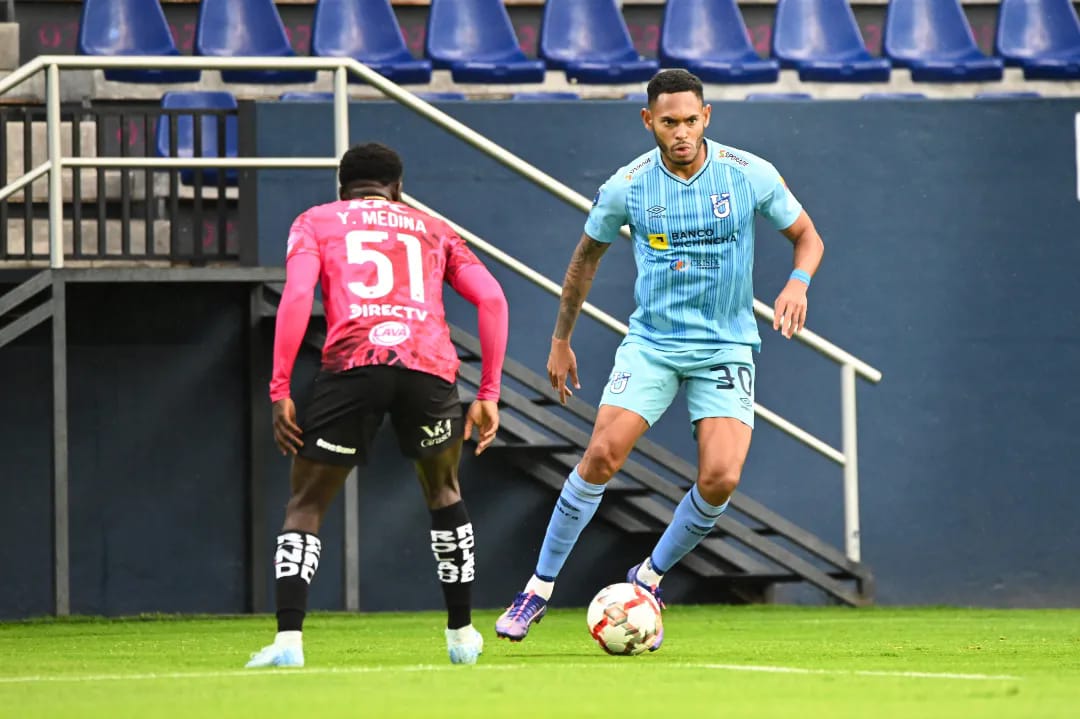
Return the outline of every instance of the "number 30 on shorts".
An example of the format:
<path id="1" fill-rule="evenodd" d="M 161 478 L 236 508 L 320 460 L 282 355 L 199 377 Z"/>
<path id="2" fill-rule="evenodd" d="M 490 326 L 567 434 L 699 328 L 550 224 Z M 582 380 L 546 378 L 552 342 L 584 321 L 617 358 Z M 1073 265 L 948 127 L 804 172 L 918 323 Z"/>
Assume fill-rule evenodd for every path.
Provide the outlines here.
<path id="1" fill-rule="evenodd" d="M 716 390 L 730 390 L 735 388 L 735 382 L 738 381 L 741 389 L 745 395 L 752 396 L 753 382 L 752 372 L 749 367 L 743 365 L 739 365 L 733 374 L 731 366 L 721 364 L 709 368 L 709 371 L 718 373 L 717 378 Z"/>

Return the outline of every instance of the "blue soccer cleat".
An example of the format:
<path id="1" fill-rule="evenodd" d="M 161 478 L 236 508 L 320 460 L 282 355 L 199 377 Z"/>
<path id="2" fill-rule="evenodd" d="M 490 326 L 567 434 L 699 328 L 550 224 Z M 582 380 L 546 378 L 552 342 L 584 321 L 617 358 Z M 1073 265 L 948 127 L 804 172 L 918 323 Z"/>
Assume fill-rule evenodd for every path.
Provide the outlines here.
<path id="1" fill-rule="evenodd" d="M 471 625 L 458 629 L 445 629 L 448 654 L 452 664 L 475 664 L 483 651 L 483 636 Z"/>
<path id="2" fill-rule="evenodd" d="M 292 667 L 299 668 L 304 666 L 304 658 L 302 646 L 288 646 L 272 644 L 253 654 L 249 662 L 244 667 L 249 668 L 276 667 Z"/>
<path id="3" fill-rule="evenodd" d="M 644 589 L 650 593 L 656 601 L 659 608 L 663 610 L 666 606 L 662 600 L 662 593 L 659 585 L 649 585 L 637 578 L 638 570 L 641 566 L 640 562 L 629 570 L 626 579 L 628 583 L 636 585 Z M 649 648 L 649 652 L 655 652 L 661 647 L 664 637 L 664 630 L 661 622 L 656 636 Z"/>
<path id="4" fill-rule="evenodd" d="M 522 592 L 517 594 L 511 605 L 496 621 L 495 629 L 497 636 L 508 639 L 513 642 L 522 641 L 527 635 L 532 624 L 539 623 L 546 612 L 547 600 L 532 592 Z"/>

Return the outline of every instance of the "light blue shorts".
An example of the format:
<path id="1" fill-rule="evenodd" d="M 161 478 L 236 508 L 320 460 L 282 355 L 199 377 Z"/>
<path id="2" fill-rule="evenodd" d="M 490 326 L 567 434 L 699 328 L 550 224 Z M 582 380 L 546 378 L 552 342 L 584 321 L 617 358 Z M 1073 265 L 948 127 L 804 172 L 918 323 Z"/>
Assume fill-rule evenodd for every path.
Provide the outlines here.
<path id="1" fill-rule="evenodd" d="M 755 371 L 751 346 L 730 343 L 717 350 L 661 351 L 632 340 L 624 340 L 616 352 L 613 369 L 603 393 L 600 405 L 612 405 L 630 410 L 644 418 L 650 426 L 660 419 L 673 400 L 681 384 L 685 384 L 689 414 L 691 423 L 707 417 L 732 417 L 753 428 L 754 424 L 753 410 Z"/>

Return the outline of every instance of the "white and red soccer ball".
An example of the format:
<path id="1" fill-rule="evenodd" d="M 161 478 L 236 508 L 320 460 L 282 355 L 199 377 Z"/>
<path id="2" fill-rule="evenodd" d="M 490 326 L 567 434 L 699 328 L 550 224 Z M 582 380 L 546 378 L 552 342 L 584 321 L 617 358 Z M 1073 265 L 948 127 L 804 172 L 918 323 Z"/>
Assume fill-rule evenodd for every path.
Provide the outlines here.
<path id="1" fill-rule="evenodd" d="M 636 655 L 647 651 L 662 628 L 662 619 L 660 607 L 651 593 L 637 585 L 626 583 L 616 583 L 601 589 L 589 604 L 587 612 L 587 622 L 590 633 L 604 651 L 613 655 Z"/>

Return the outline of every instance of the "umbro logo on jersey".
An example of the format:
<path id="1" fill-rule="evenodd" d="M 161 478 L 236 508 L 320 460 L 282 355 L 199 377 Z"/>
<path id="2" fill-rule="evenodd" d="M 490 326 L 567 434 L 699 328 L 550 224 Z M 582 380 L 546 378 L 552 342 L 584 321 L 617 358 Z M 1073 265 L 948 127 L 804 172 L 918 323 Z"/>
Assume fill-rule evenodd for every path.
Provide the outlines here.
<path id="1" fill-rule="evenodd" d="M 648 208 L 647 211 L 652 217 L 658 217 L 662 216 L 666 209 L 665 207 L 659 205 L 655 205 Z"/>

